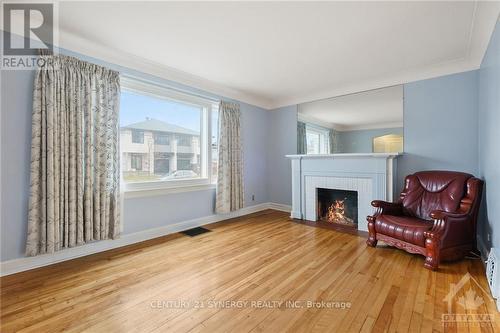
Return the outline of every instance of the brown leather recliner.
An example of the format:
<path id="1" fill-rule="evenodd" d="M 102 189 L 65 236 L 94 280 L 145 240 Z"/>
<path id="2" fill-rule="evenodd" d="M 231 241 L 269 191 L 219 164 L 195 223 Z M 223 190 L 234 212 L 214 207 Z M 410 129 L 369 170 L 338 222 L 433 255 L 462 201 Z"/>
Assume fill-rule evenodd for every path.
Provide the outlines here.
<path id="1" fill-rule="evenodd" d="M 477 217 L 482 194 L 483 181 L 465 173 L 445 171 L 424 171 L 407 176 L 405 180 L 405 186 L 398 201 L 393 203 L 377 200 L 373 201 L 371 205 L 377 209 L 373 215 L 367 217 L 369 234 L 367 242 L 369 246 L 375 247 L 378 240 L 401 249 L 426 256 L 424 267 L 433 270 L 437 269 L 441 260 L 454 260 L 462 258 L 472 250 L 476 249 L 476 229 Z"/>

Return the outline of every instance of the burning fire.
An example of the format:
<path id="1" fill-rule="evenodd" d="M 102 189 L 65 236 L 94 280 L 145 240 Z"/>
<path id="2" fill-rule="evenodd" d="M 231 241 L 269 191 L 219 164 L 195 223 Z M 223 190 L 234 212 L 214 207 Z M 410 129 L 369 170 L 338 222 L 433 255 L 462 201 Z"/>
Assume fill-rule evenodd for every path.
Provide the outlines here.
<path id="1" fill-rule="evenodd" d="M 354 223 L 353 219 L 350 218 L 345 215 L 345 201 L 346 199 L 342 200 L 336 200 L 332 203 L 328 209 L 328 211 L 326 217 L 329 223 L 330 222 L 344 224 L 352 224 Z"/>

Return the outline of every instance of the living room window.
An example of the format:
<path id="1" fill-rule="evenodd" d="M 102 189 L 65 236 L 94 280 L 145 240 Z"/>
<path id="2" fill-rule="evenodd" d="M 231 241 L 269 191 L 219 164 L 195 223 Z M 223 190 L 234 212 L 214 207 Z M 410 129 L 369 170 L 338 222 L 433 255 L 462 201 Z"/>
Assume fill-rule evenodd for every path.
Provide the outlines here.
<path id="1" fill-rule="evenodd" d="M 121 170 L 125 191 L 146 190 L 154 190 L 166 188 L 208 185 L 214 182 L 217 159 L 217 125 L 212 123 L 217 120 L 217 101 L 178 91 L 172 88 L 124 76 L 121 80 L 120 121 L 120 138 Z"/>
<path id="2" fill-rule="evenodd" d="M 329 135 L 328 130 L 318 126 L 307 124 L 306 127 L 307 154 L 329 154 Z"/>

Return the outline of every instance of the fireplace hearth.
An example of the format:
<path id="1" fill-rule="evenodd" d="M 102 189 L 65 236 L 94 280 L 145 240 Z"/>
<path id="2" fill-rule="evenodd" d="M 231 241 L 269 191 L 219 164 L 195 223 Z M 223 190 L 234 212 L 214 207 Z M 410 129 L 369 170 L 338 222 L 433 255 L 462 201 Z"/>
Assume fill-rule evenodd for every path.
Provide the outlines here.
<path id="1" fill-rule="evenodd" d="M 340 225 L 357 229 L 358 225 L 358 195 L 357 191 L 344 190 L 321 188 L 317 188 L 317 216 L 319 221 Z"/>

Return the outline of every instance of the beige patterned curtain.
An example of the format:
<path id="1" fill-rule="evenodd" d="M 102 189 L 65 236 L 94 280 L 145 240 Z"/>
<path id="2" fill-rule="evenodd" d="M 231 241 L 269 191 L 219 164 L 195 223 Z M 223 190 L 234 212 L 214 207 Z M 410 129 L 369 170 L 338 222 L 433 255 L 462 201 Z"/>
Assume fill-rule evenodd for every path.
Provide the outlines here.
<path id="1" fill-rule="evenodd" d="M 216 213 L 226 213 L 243 208 L 244 204 L 243 175 L 243 166 L 240 119 L 241 115 L 239 105 L 233 103 L 221 102 L 219 108 L 219 140 L 218 173 L 216 196 Z"/>
<path id="2" fill-rule="evenodd" d="M 31 186 L 26 254 L 31 256 L 48 253 L 102 239 L 115 238 L 119 232 L 119 125 L 118 121 L 120 86 L 118 73 L 71 57 L 42 55 L 47 64 L 36 72 L 33 101 L 31 163 Z"/>
<path id="3" fill-rule="evenodd" d="M 339 140 L 337 131 L 333 129 L 330 129 L 329 132 L 329 144 L 330 152 L 331 154 L 338 153 L 339 151 L 339 146 L 338 142 Z"/>
<path id="4" fill-rule="evenodd" d="M 298 121 L 297 124 L 297 154 L 307 154 L 307 148 L 306 129 L 306 124 L 303 122 Z"/>

